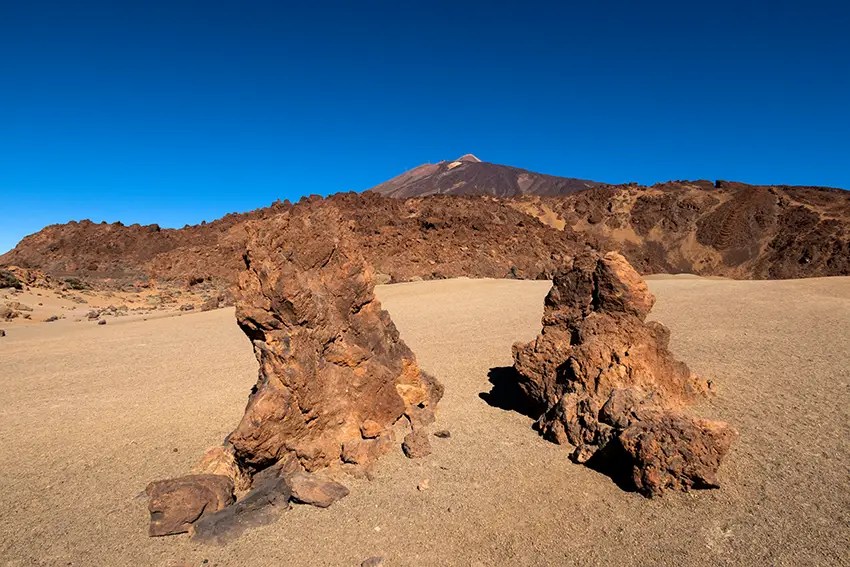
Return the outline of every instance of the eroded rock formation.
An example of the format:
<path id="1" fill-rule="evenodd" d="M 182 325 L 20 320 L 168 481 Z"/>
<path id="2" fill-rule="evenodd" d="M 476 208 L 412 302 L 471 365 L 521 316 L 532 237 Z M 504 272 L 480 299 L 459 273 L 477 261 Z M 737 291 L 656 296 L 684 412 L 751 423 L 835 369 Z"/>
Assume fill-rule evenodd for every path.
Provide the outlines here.
<path id="1" fill-rule="evenodd" d="M 279 510 L 288 508 L 290 500 L 325 507 L 349 494 L 346 487 L 325 477 L 308 474 L 316 469 L 353 467 L 358 473 L 392 448 L 401 449 L 393 434 L 393 425 L 405 416 L 413 431 L 405 439 L 405 451 L 409 458 L 426 455 L 427 429 L 434 420 L 434 408 L 443 394 L 442 386 L 418 367 L 415 357 L 374 295 L 373 269 L 366 263 L 349 223 L 331 203 L 294 207 L 270 221 L 255 224 L 244 257 L 245 266 L 238 283 L 237 321 L 252 343 L 260 367 L 258 381 L 251 394 L 243 418 L 221 447 L 210 449 L 192 472 L 202 473 L 154 484 L 164 486 L 179 485 L 185 494 L 205 493 L 198 479 L 215 478 L 227 483 L 230 492 L 248 492 L 233 505 L 203 508 L 203 497 L 194 498 L 191 506 L 168 507 L 174 499 L 151 505 L 152 534 L 189 532 L 202 541 L 222 541 L 255 524 L 273 520 Z M 176 518 L 167 527 L 158 528 L 161 516 Z M 418 441 L 415 452 L 407 449 L 412 440 Z"/>
<path id="2" fill-rule="evenodd" d="M 344 448 L 359 455 L 357 464 L 367 464 L 389 448 L 390 426 L 413 408 L 433 408 L 442 395 L 442 388 L 437 381 L 420 370 L 412 352 L 400 338 L 397 329 L 374 295 L 374 276 L 348 226 L 335 206 L 294 207 L 290 212 L 258 226 L 244 255 L 246 267 L 239 280 L 237 315 L 239 325 L 252 341 L 260 366 L 259 379 L 240 424 L 229 437 L 240 463 L 260 469 L 291 453 L 295 455 L 308 471 L 341 463 Z"/>
<path id="3" fill-rule="evenodd" d="M 579 462 L 605 458 L 615 467 L 631 467 L 631 476 L 638 491 L 655 496 L 666 488 L 717 487 L 716 470 L 737 434 L 724 423 L 693 419 L 681 413 L 680 409 L 706 393 L 709 387 L 668 351 L 669 330 L 658 322 L 644 322 L 655 301 L 644 281 L 620 254 L 588 252 L 576 256 L 569 267 L 557 274 L 545 302 L 542 333 L 532 343 L 514 345 L 513 354 L 522 390 L 545 410 L 535 425 L 548 440 L 577 447 L 572 457 Z"/>

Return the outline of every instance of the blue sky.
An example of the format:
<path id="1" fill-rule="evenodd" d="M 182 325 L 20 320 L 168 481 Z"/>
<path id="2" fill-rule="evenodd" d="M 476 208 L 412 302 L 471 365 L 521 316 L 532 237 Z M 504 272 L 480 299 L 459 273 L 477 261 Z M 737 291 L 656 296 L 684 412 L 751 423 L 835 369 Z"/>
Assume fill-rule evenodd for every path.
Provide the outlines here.
<path id="1" fill-rule="evenodd" d="M 473 153 L 485 160 L 553 174 L 614 182 L 701 178 L 850 187 L 850 8 L 842 1 L 582 2 L 317 2 L 309 3 L 157 0 L 116 2 L 8 0 L 0 2 L 0 197 L 6 208 L 0 227 L 0 252 L 47 224 L 85 218 L 177 227 L 267 205 L 275 199 L 365 189 L 419 164 Z"/>

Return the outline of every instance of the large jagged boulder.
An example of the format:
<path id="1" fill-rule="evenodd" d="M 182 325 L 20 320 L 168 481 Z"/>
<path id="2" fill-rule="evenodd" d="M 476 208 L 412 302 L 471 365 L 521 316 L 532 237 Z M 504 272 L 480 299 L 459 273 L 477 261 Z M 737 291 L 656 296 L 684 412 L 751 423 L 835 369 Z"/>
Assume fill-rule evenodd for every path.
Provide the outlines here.
<path id="1" fill-rule="evenodd" d="M 407 436 L 425 435 L 443 391 L 441 384 L 418 368 L 417 360 L 374 295 L 375 279 L 371 268 L 364 260 L 349 223 L 332 204 L 314 201 L 311 206 L 296 206 L 267 221 L 252 226 L 237 295 L 237 322 L 252 343 L 259 365 L 259 380 L 253 389 L 242 420 L 221 446 L 209 449 L 190 476 L 154 483 L 167 497 L 151 491 L 151 535 L 187 532 L 200 541 L 226 541 L 253 525 L 268 523 L 292 501 L 326 507 L 348 494 L 348 488 L 325 477 L 304 473 L 327 467 L 354 467 L 356 472 L 367 467 L 394 446 L 401 450 L 393 434 L 393 425 L 405 416 L 413 431 Z M 208 479 L 218 479 L 242 497 L 226 507 L 218 501 L 205 508 L 209 496 Z"/>
<path id="2" fill-rule="evenodd" d="M 343 463 L 343 454 L 360 465 L 366 465 L 392 446 L 391 426 L 400 418 L 418 409 L 432 410 L 442 395 L 442 386 L 418 367 L 414 354 L 401 339 L 388 313 L 382 309 L 374 293 L 375 279 L 371 267 L 365 262 L 350 225 L 332 204 L 319 202 L 310 207 L 295 207 L 273 219 L 256 225 L 244 256 L 246 268 L 240 275 L 237 297 L 237 321 L 252 343 L 260 366 L 258 379 L 242 420 L 228 438 L 238 461 L 249 468 L 261 469 L 293 453 L 307 471 Z"/>
<path id="3" fill-rule="evenodd" d="M 658 494 L 665 488 L 717 487 L 716 469 L 737 434 L 724 423 L 692 419 L 679 411 L 709 391 L 707 383 L 697 378 L 684 363 L 676 360 L 668 349 L 669 330 L 658 322 L 645 322 L 655 300 L 644 281 L 619 253 L 585 252 L 575 257 L 569 266 L 555 276 L 552 289 L 546 297 L 542 333 L 531 343 L 514 345 L 513 355 L 522 390 L 544 409 L 535 426 L 549 441 L 576 446 L 573 457 L 577 462 L 605 459 L 608 466 L 630 469 L 635 488 L 648 495 Z"/>

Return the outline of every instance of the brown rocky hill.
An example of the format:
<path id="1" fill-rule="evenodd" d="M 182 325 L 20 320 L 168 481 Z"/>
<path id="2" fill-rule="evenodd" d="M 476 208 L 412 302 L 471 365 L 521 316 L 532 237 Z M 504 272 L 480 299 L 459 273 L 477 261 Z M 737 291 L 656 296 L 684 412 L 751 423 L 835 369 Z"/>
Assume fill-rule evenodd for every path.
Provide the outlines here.
<path id="1" fill-rule="evenodd" d="M 642 273 L 690 273 L 746 279 L 779 279 L 850 274 L 850 191 L 817 187 L 755 186 L 729 182 L 677 181 L 647 187 L 634 185 L 599 185 L 574 194 L 557 196 L 534 195 L 500 198 L 484 195 L 437 195 L 409 198 L 386 198 L 373 191 L 306 198 L 295 206 L 286 202 L 243 214 L 231 214 L 211 223 L 178 229 L 161 229 L 155 225 L 97 224 L 85 221 L 50 226 L 22 240 L 15 249 L 0 257 L 0 264 L 42 269 L 47 274 L 124 282 L 143 278 L 190 282 L 206 279 L 228 286 L 235 281 L 247 238 L 248 222 L 264 222 L 292 206 L 309 207 L 337 206 L 361 240 L 366 258 L 383 280 L 402 281 L 463 276 L 549 278 L 563 260 L 588 244 L 602 251 L 620 251 Z M 476 162 L 474 156 L 463 156 L 465 161 L 450 170 L 493 165 Z"/>
<path id="2" fill-rule="evenodd" d="M 503 278 L 507 276 L 529 278 L 548 278 L 562 260 L 584 246 L 584 239 L 571 231 L 557 231 L 511 206 L 506 201 L 487 197 L 439 196 L 402 200 L 385 198 L 369 192 L 338 194 L 324 199 L 317 197 L 306 198 L 297 204 L 281 203 L 242 215 L 232 214 L 210 223 L 178 229 L 161 229 L 156 226 L 97 224 L 87 221 L 53 225 L 23 239 L 15 249 L 0 257 L 0 264 L 42 269 L 53 275 L 113 280 L 117 283 L 141 279 L 197 281 L 202 279 L 233 283 L 242 264 L 241 257 L 245 247 L 248 223 L 266 221 L 290 207 L 338 207 L 362 243 L 365 256 L 383 280 L 406 281 L 417 277 L 427 279 L 462 276 Z"/>
<path id="3" fill-rule="evenodd" d="M 698 181 L 661 183 L 648 188 L 634 185 L 601 187 L 564 198 L 527 197 L 512 201 L 512 205 L 554 227 L 582 233 L 601 249 L 621 251 L 641 273 L 689 273 L 745 279 L 779 279 L 850 274 L 850 192 L 839 189 L 816 187 L 756 186 L 739 183 Z"/>
<path id="4" fill-rule="evenodd" d="M 467 154 L 451 162 L 443 161 L 436 164 L 423 164 L 369 190 L 385 196 L 398 198 L 419 197 L 439 194 L 450 195 L 488 195 L 498 197 L 515 197 L 525 195 L 555 196 L 566 195 L 601 185 L 596 182 L 578 179 L 560 177 L 536 173 L 514 167 L 484 162 L 471 154 Z"/>

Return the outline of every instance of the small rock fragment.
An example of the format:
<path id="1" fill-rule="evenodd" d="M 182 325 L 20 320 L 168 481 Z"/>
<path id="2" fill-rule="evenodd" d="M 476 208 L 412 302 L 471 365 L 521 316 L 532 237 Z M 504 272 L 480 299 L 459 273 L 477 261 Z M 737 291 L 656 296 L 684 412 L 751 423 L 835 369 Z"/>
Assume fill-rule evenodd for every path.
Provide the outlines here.
<path id="1" fill-rule="evenodd" d="M 361 567 L 382 567 L 384 564 L 384 558 L 379 556 L 374 556 L 364 560 L 361 564 Z"/>
<path id="2" fill-rule="evenodd" d="M 53 322 L 59 320 L 59 317 L 55 315 L 54 315 L 45 319 L 44 322 Z"/>
<path id="3" fill-rule="evenodd" d="M 419 429 L 408 434 L 403 441 L 402 448 L 405 455 L 409 458 L 420 458 L 431 454 L 431 448 L 427 430 Z"/>
<path id="4" fill-rule="evenodd" d="M 442 430 L 435 431 L 433 435 L 436 437 L 445 439 L 450 438 L 451 438 L 451 435 L 450 431 L 446 429 L 442 429 Z"/>
<path id="5" fill-rule="evenodd" d="M 100 325 L 105 325 L 107 324 L 106 320 L 99 320 L 97 324 Z"/>
<path id="6" fill-rule="evenodd" d="M 6 335 L 6 334 L 5 330 L 1 329 L 0 330 L 0 337 L 5 337 Z"/>
<path id="7" fill-rule="evenodd" d="M 218 475 L 189 475 L 177 478 L 152 482 L 146 487 L 145 491 L 149 498 L 150 523 L 149 535 L 153 537 L 189 532 L 190 526 L 205 514 L 209 514 L 222 509 L 233 501 L 233 485 L 229 478 Z"/>
<path id="8" fill-rule="evenodd" d="M 294 501 L 319 507 L 326 508 L 338 500 L 348 495 L 349 491 L 345 486 L 337 482 L 315 475 L 304 473 L 296 473 L 289 478 L 292 491 L 292 498 Z"/>
<path id="9" fill-rule="evenodd" d="M 422 491 L 426 491 L 429 487 L 429 479 L 423 479 L 417 486 L 417 490 Z"/>

